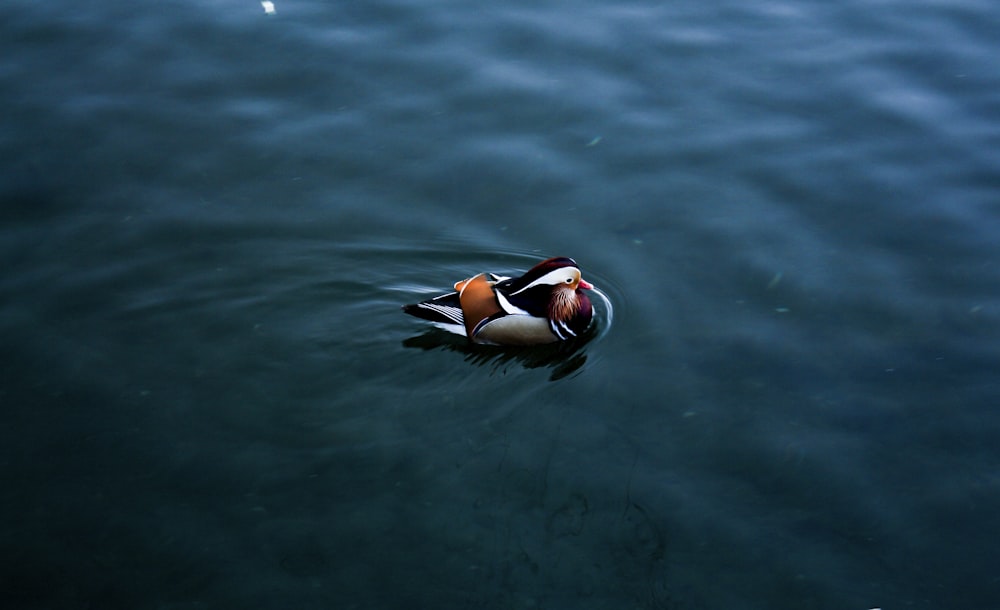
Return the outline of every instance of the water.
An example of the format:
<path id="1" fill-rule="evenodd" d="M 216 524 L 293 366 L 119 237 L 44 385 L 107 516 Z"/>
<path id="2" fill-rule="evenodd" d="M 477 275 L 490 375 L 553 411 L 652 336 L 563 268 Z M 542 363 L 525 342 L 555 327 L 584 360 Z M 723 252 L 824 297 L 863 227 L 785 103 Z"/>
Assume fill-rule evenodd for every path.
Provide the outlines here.
<path id="1" fill-rule="evenodd" d="M 13 1 L 0 28 L 0 202 L 1 447 L 2 505 L 0 590 L 5 607 L 544 608 L 988 608 L 1000 605 L 995 532 L 1000 530 L 1000 416 L 996 412 L 1000 350 L 1000 73 L 995 64 L 1000 9 L 988 2 L 532 3 L 276 2 L 273 16 L 251 1 L 80 4 Z M 593 339 L 575 351 L 469 349 L 402 315 L 398 308 L 478 271 L 516 272 L 552 255 L 573 256 L 614 305 Z"/>

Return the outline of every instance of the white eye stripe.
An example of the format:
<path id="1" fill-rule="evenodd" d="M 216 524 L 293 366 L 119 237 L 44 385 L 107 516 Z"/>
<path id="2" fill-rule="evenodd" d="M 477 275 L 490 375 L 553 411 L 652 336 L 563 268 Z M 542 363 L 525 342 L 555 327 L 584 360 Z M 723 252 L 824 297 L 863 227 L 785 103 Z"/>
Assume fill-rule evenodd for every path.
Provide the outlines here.
<path id="1" fill-rule="evenodd" d="M 530 283 L 522 289 L 511 294 L 517 294 L 536 286 L 544 284 L 551 285 L 557 285 L 566 282 L 568 279 L 570 282 L 580 275 L 580 271 L 574 267 L 564 267 L 549 272 Z"/>

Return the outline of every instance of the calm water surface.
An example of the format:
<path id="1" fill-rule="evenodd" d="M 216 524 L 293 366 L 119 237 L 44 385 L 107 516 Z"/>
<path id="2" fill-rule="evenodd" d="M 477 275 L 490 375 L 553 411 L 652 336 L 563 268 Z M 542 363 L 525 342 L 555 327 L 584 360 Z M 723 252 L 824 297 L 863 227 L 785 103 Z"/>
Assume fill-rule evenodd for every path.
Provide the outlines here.
<path id="1" fill-rule="evenodd" d="M 923 609 L 1000 607 L 1000 412 L 1000 69 L 996 64 L 1000 9 L 992 2 L 505 2 L 501 3 L 276 1 L 273 16 L 252 0 L 70 3 L 11 0 L 0 25 L 0 335 L 4 354 L 0 374 L 0 597 L 9 608 L 216 608 Z M 479 271 L 518 272 L 553 254 L 573 256 L 611 301 L 593 338 L 575 350 L 472 350 L 401 314 L 399 308 Z"/>

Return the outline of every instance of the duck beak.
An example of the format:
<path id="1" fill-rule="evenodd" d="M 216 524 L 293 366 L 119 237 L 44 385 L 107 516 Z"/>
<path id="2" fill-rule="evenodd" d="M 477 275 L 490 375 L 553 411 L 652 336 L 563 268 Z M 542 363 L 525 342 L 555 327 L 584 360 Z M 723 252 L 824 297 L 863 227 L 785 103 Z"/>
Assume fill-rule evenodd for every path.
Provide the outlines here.
<path id="1" fill-rule="evenodd" d="M 593 285 L 586 281 L 581 278 L 579 281 L 579 288 L 590 290 L 594 288 Z"/>

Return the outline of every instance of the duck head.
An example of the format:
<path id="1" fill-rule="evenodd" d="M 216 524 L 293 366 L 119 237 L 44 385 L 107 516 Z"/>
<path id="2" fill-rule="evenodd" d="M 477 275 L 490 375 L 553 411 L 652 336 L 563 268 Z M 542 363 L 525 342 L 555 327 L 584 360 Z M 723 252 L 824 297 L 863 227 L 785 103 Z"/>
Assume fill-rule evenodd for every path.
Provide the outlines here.
<path id="1" fill-rule="evenodd" d="M 567 322 L 581 317 L 589 323 L 592 312 L 590 300 L 582 291 L 592 289 L 592 285 L 582 278 L 582 274 L 576 262 L 569 257 L 556 257 L 540 262 L 519 278 L 510 281 L 509 285 L 504 287 L 512 302 L 535 315 L 547 317 L 556 322 Z"/>

